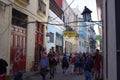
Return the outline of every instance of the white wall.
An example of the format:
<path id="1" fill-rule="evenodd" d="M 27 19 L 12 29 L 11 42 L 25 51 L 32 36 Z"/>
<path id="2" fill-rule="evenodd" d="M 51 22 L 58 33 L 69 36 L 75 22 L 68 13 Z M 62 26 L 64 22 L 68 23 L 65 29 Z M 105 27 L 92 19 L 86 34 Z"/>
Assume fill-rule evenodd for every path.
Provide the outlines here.
<path id="1" fill-rule="evenodd" d="M 115 21 L 115 4 L 114 6 L 115 2 L 114 0 L 107 0 L 107 11 L 105 8 L 106 5 L 104 0 L 104 12 L 105 10 L 104 14 L 104 18 L 103 16 L 104 22 L 104 26 L 103 30 L 104 34 L 104 43 L 103 47 L 104 45 L 104 51 L 103 49 L 104 55 L 104 76 L 105 80 L 113 80 L 117 80 L 117 72 L 116 67 L 117 69 L 116 64 L 116 33 L 115 26 L 116 28 Z M 106 71 L 108 68 L 108 79 L 106 77 Z M 106 64 L 106 58 L 108 62 L 108 64 Z M 107 55 L 108 53 L 108 57 L 107 59 Z"/>
<path id="2" fill-rule="evenodd" d="M 107 16 L 108 24 L 107 22 L 108 25 L 108 80 L 117 80 L 117 76 L 116 65 L 116 33 L 115 26 L 116 28 L 115 21 L 115 0 L 111 0 L 107 1 L 108 3 L 108 8 L 107 6 L 108 11 L 108 15 L 107 13 L 108 17 Z"/>
<path id="3" fill-rule="evenodd" d="M 27 31 L 27 57 L 26 61 L 27 59 L 26 64 L 26 70 L 29 71 L 32 66 L 32 61 L 34 61 L 35 49 L 35 34 L 36 28 L 36 24 L 35 23 L 33 24 L 28 24 Z M 32 19 L 30 18 L 30 20 L 34 20 Z"/>
<path id="4" fill-rule="evenodd" d="M 10 53 L 9 55 L 10 51 L 10 34 L 8 34 L 12 31 L 10 31 L 11 27 L 11 6 L 7 6 L 7 7 L 2 6 L 2 9 L 0 6 L 0 58 L 1 58 L 5 59 L 8 63 L 9 67 L 8 65 L 8 69 L 10 69 Z M 9 75 L 9 70 L 8 73 Z"/>
<path id="5" fill-rule="evenodd" d="M 0 6 L 0 58 L 4 58 L 8 63 L 9 64 L 8 69 L 8 73 L 9 75 L 10 67 L 10 42 L 11 28 L 12 24 L 11 23 L 12 12 L 12 8 L 14 8 L 28 15 L 28 20 L 29 22 L 34 21 L 38 21 L 43 22 L 47 21 L 48 15 L 49 4 L 49 0 L 44 0 L 44 1 L 46 4 L 46 11 L 47 11 L 45 16 L 41 16 L 37 13 L 38 7 L 38 0 L 30 0 L 30 4 L 29 5 L 25 7 L 20 4 L 16 3 L 14 0 L 9 0 L 13 2 L 12 3 L 6 0 L 0 0 L 1 1 L 6 3 L 7 4 L 11 4 L 13 5 L 8 5 L 2 8 Z M 28 72 L 32 66 L 32 61 L 34 60 L 35 46 L 35 32 L 36 24 L 34 23 L 30 23 L 29 25 L 28 23 L 27 32 L 27 62 L 26 67 Z M 46 27 L 44 27 L 44 31 L 45 29 L 44 34 L 45 34 L 44 37 L 44 44 L 46 44 L 46 38 L 45 40 L 46 36 L 45 37 L 46 33 Z M 13 1 L 14 3 L 18 5 L 14 5 Z"/>

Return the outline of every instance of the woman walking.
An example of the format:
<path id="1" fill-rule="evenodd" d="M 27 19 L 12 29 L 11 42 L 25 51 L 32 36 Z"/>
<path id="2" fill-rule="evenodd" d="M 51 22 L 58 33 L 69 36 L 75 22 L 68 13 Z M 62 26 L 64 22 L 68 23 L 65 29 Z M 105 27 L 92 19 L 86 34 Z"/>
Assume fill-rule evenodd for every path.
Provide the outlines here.
<path id="1" fill-rule="evenodd" d="M 46 79 L 46 75 L 48 71 L 49 65 L 48 59 L 45 53 L 43 53 L 41 57 L 40 66 L 40 73 L 42 77 L 42 80 L 46 80 L 45 77 Z"/>

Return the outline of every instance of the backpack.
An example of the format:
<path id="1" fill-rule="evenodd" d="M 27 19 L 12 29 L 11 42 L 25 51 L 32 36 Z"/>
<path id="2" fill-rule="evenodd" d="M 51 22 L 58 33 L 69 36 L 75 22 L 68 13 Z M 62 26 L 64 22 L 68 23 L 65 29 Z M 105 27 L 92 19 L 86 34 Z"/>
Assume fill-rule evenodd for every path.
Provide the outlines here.
<path id="1" fill-rule="evenodd" d="M 62 60 L 62 68 L 65 69 L 63 68 L 68 68 L 69 66 L 69 64 L 67 60 L 67 57 L 64 56 Z"/>
<path id="2" fill-rule="evenodd" d="M 53 61 L 54 65 L 57 65 L 57 62 L 54 58 Z"/>
<path id="3" fill-rule="evenodd" d="M 64 58 L 63 56 L 62 63 L 66 63 L 67 62 L 67 58 L 65 56 Z"/>

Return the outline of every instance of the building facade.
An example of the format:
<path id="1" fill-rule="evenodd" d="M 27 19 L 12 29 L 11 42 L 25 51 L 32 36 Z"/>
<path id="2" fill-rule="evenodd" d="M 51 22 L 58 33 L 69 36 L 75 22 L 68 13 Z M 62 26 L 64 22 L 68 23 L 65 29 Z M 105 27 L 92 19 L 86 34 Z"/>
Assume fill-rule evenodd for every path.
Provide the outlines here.
<path id="1" fill-rule="evenodd" d="M 77 23 L 76 30 L 78 38 L 78 52 L 83 52 L 81 53 L 86 52 L 87 52 L 86 49 L 85 41 L 87 41 L 88 34 L 86 33 L 87 31 L 87 27 L 85 22 L 83 22 L 83 18 L 79 9 L 77 8 L 73 8 L 73 10 L 77 16 L 77 20 L 78 22 Z"/>
<path id="2" fill-rule="evenodd" d="M 89 28 L 89 31 L 90 33 L 88 37 L 89 39 L 90 51 L 89 51 L 92 55 L 95 51 L 96 47 L 95 35 L 96 36 L 94 28 L 94 25 L 91 24 Z"/>
<path id="3" fill-rule="evenodd" d="M 102 13 L 98 16 L 102 15 L 103 23 L 103 42 L 102 46 L 103 48 L 103 76 L 104 80 L 120 80 L 119 73 L 120 75 L 120 67 L 119 63 L 120 57 L 120 45 L 119 47 L 120 43 L 119 45 L 120 41 L 119 30 L 120 30 L 119 26 L 120 26 L 119 22 L 120 18 L 119 14 L 120 12 L 119 7 L 120 7 L 119 3 L 120 1 L 118 0 L 106 0 L 100 1 L 102 0 L 98 0 L 96 1 L 102 3 L 101 7 L 99 6 L 101 4 L 97 3 L 100 4 L 98 5 L 99 11 L 100 9 Z"/>
<path id="4" fill-rule="evenodd" d="M 39 54 L 39 46 L 41 45 L 45 45 L 46 43 L 45 34 L 46 36 L 46 24 L 42 24 L 41 22 L 46 22 L 48 18 L 48 12 L 49 4 L 49 0 L 43 0 L 45 1 L 39 0 L 34 1 L 32 0 L 0 0 L 0 17 L 2 17 L 1 22 L 0 33 L 1 31 L 0 50 L 1 50 L 0 57 L 1 58 L 5 59 L 8 63 L 9 64 L 8 69 L 8 74 L 13 74 L 19 71 L 23 72 L 30 71 L 32 68 L 34 64 L 32 63 L 37 62 L 37 64 L 40 58 L 41 57 L 36 57 L 41 54 Z"/>
<path id="5" fill-rule="evenodd" d="M 58 25 L 60 24 L 64 24 L 62 16 L 63 15 L 63 11 L 62 10 L 56 2 L 52 0 L 50 0 L 50 4 L 49 15 L 48 22 L 52 23 L 50 24 L 48 24 L 47 27 L 47 33 L 51 35 L 46 39 L 48 39 L 47 44 L 47 51 L 48 53 L 51 48 L 54 48 L 54 50 L 56 53 L 57 54 L 61 54 L 62 56 L 63 48 L 63 37 L 62 33 L 65 29 L 66 28 L 62 25 Z M 50 25 L 52 24 L 56 24 L 57 25 Z"/>
<path id="6" fill-rule="evenodd" d="M 71 7 L 67 7 L 69 6 L 66 0 L 63 0 L 63 7 L 62 8 L 64 12 L 64 18 L 65 26 L 68 26 L 69 27 L 71 31 L 76 31 L 76 27 L 74 27 L 78 25 L 77 24 L 75 21 L 77 21 L 77 16 L 74 12 Z M 71 37 L 67 36 L 64 37 L 64 42 L 65 46 L 64 49 L 65 53 L 71 54 L 69 53 L 73 52 L 72 53 L 78 52 L 78 46 L 79 48 L 78 42 L 78 38 L 77 40 L 76 36 Z M 66 8 L 67 8 L 67 9 L 66 10 Z"/>
<path id="7" fill-rule="evenodd" d="M 99 1 L 101 0 L 96 0 L 97 8 L 97 17 L 99 21 L 100 21 L 104 20 L 102 19 L 103 15 L 102 16 L 103 8 L 103 0 Z M 101 39 L 100 40 L 96 40 L 96 45 L 97 43 L 96 47 L 102 51 L 102 46 L 101 48 L 102 43 L 103 39 L 102 41 L 103 31 L 103 27 L 102 23 L 99 25 L 98 26 L 99 35 L 97 36 L 101 36 Z"/>

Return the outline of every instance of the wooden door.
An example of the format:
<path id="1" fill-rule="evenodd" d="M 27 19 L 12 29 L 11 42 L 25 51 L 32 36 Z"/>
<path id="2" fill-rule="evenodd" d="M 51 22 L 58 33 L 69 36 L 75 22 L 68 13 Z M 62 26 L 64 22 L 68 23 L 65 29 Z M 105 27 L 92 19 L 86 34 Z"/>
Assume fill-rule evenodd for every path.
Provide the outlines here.
<path id="1" fill-rule="evenodd" d="M 41 53 L 40 51 L 41 49 L 40 50 L 41 46 L 43 46 L 43 37 L 44 33 L 43 35 L 44 31 L 43 27 L 44 27 L 42 24 L 38 23 L 37 22 L 36 28 L 35 41 L 35 65 L 36 65 L 35 69 L 36 71 L 41 58 Z"/>
<path id="2" fill-rule="evenodd" d="M 24 28 L 16 26 L 13 25 L 11 29 L 12 29 L 11 32 L 12 30 L 11 35 L 11 46 L 10 61 L 10 68 L 11 66 L 10 70 L 11 74 L 13 74 L 19 71 L 20 71 L 24 72 L 26 68 L 26 36 L 27 32 L 26 34 L 26 28 Z"/>

